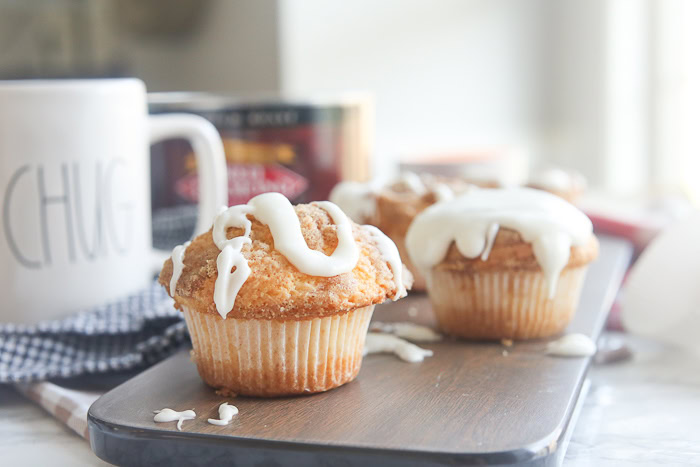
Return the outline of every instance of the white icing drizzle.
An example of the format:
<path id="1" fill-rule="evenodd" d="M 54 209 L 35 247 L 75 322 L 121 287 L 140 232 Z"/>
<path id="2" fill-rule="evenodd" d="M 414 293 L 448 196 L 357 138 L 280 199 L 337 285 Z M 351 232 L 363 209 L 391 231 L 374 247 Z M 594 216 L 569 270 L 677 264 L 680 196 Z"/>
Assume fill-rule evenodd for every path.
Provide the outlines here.
<path id="1" fill-rule="evenodd" d="M 169 286 L 169 290 L 171 297 L 175 296 L 177 284 L 184 268 L 184 258 L 187 247 L 191 244 L 190 240 L 182 245 L 179 245 L 174 248 L 171 255 L 173 266 L 173 271 L 170 282 Z"/>
<path id="2" fill-rule="evenodd" d="M 353 237 L 351 222 L 339 207 L 328 201 L 314 203 L 327 212 L 336 226 L 338 241 L 337 247 L 331 255 L 327 256 L 323 252 L 310 249 L 303 237 L 299 220 L 293 207 L 287 198 L 278 193 L 267 193 L 256 196 L 246 205 L 233 206 L 220 213 L 215 220 L 212 234 L 214 242 L 221 251 L 217 259 L 218 276 L 215 283 L 214 300 L 219 313 L 224 320 L 233 307 L 238 292 L 251 273 L 242 251 L 242 246 L 251 242 L 250 237 L 251 222 L 245 217 L 249 214 L 268 226 L 273 237 L 275 249 L 285 256 L 300 272 L 314 276 L 331 277 L 351 271 L 356 265 L 359 258 L 359 249 Z M 229 227 L 245 228 L 243 236 L 227 239 L 227 231 Z M 235 265 L 236 271 L 230 271 Z"/>
<path id="3" fill-rule="evenodd" d="M 217 247 L 222 251 L 227 244 L 233 244 L 236 239 L 241 238 L 249 238 L 252 225 L 251 221 L 247 219 L 247 214 L 252 213 L 254 209 L 249 205 L 237 205 L 222 210 L 215 219 L 212 231 L 213 240 Z M 241 228 L 245 229 L 242 237 L 235 237 L 231 239 L 227 239 L 227 230 L 232 227 Z"/>
<path id="4" fill-rule="evenodd" d="M 182 425 L 183 421 L 187 420 L 191 420 L 195 419 L 196 415 L 194 410 L 187 410 L 180 412 L 167 408 L 163 408 L 165 409 L 155 411 L 154 422 L 158 423 L 169 422 L 177 421 L 177 428 L 180 432 L 182 429 Z"/>
<path id="5" fill-rule="evenodd" d="M 215 419 L 209 418 L 208 423 L 219 426 L 224 426 L 229 424 L 233 417 L 239 413 L 237 406 L 229 405 L 226 401 L 220 405 L 218 410 L 219 414 L 219 419 Z"/>
<path id="6" fill-rule="evenodd" d="M 329 196 L 330 201 L 338 206 L 353 220 L 358 223 L 363 224 L 373 217 L 376 210 L 376 201 L 375 196 L 377 189 L 375 185 L 371 182 L 365 183 L 347 181 L 339 183 L 334 187 Z"/>
<path id="7" fill-rule="evenodd" d="M 566 335 L 554 341 L 548 343 L 546 351 L 548 355 L 564 357 L 586 357 L 594 355 L 597 351 L 597 347 L 594 341 L 586 335 L 578 333 Z"/>
<path id="8" fill-rule="evenodd" d="M 420 195 L 424 194 L 428 191 L 420 176 L 415 173 L 411 172 L 403 172 L 395 183 L 403 186 L 413 193 Z"/>
<path id="9" fill-rule="evenodd" d="M 400 338 L 415 342 L 435 342 L 443 340 L 443 336 L 432 329 L 426 326 L 419 325 L 411 322 L 394 322 L 390 323 L 378 322 L 372 322 L 370 325 L 370 330 L 385 333 L 392 334 Z"/>
<path id="10" fill-rule="evenodd" d="M 402 275 L 403 271 L 403 265 L 397 248 L 394 242 L 376 227 L 370 225 L 366 225 L 362 227 L 367 230 L 378 249 L 382 258 L 390 267 L 392 271 L 394 280 L 397 290 L 392 300 L 395 301 L 407 295 L 407 293 Z"/>
<path id="11" fill-rule="evenodd" d="M 323 277 L 330 277 L 351 271 L 356 265 L 359 259 L 359 249 L 353 237 L 351 221 L 338 206 L 329 201 L 314 202 L 313 204 L 320 207 L 327 212 L 336 226 L 336 232 L 338 239 L 338 243 L 333 253 L 329 257 L 319 251 L 309 249 L 301 233 L 301 228 L 297 217 L 293 210 L 284 212 L 294 213 L 293 218 L 299 228 L 293 229 L 289 235 L 283 236 L 287 231 L 287 223 L 281 223 L 279 217 L 271 217 L 269 222 L 262 221 L 269 225 L 275 239 L 275 248 L 286 256 L 288 260 L 302 272 L 311 275 Z M 281 240 L 281 245 L 276 245 L 278 236 Z M 271 222 L 275 222 L 274 228 Z M 275 230 L 279 235 L 275 236 Z"/>
<path id="12" fill-rule="evenodd" d="M 214 300 L 217 310 L 224 319 L 234 305 L 238 292 L 249 276 L 251 271 L 245 258 L 242 253 L 243 246 L 251 243 L 250 236 L 252 224 L 247 218 L 247 214 L 252 212 L 252 207 L 248 205 L 239 205 L 228 208 L 223 208 L 215 219 L 212 231 L 213 241 L 221 251 L 217 258 L 217 269 L 218 273 L 214 290 Z M 245 233 L 241 236 L 227 239 L 227 231 L 229 227 L 243 228 Z M 231 272 L 235 266 L 235 271 Z"/>
<path id="13" fill-rule="evenodd" d="M 437 202 L 443 202 L 448 201 L 454 198 L 454 190 L 447 185 L 443 183 L 435 183 L 432 188 L 432 193 L 435 195 Z"/>
<path id="14" fill-rule="evenodd" d="M 393 353 L 401 359 L 407 362 L 422 362 L 424 358 L 434 355 L 431 350 L 421 348 L 405 340 L 393 335 L 373 332 L 369 332 L 366 337 L 365 344 L 363 351 L 363 355 L 379 353 Z"/>
<path id="15" fill-rule="evenodd" d="M 554 296 L 559 275 L 568 262 L 571 246 L 583 246 L 589 241 L 592 234 L 592 223 L 581 211 L 559 197 L 543 191 L 529 188 L 509 188 L 505 189 L 486 189 L 476 190 L 447 202 L 435 204 L 418 215 L 409 228 L 406 238 L 407 249 L 412 260 L 427 276 L 430 269 L 442 260 L 453 242 L 461 254 L 468 258 L 476 258 L 488 253 L 498 228 L 503 227 L 517 231 L 524 241 L 532 244 L 534 254 L 547 280 L 550 299 Z"/>

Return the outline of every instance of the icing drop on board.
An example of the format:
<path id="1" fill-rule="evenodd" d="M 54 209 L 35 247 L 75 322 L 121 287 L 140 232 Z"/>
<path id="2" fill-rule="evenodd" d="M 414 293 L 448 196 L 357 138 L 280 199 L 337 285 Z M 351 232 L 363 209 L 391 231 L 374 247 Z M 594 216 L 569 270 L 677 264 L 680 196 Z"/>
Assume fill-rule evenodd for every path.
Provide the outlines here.
<path id="1" fill-rule="evenodd" d="M 186 410 L 181 412 L 173 410 L 174 409 L 164 408 L 165 409 L 155 411 L 154 422 L 159 423 L 177 421 L 177 428 L 180 432 L 182 429 L 182 425 L 183 421 L 188 420 L 192 420 L 196 418 L 195 410 Z"/>
<path id="2" fill-rule="evenodd" d="M 233 417 L 239 413 L 237 406 L 229 405 L 226 401 L 220 405 L 218 410 L 219 414 L 219 419 L 215 419 L 209 418 L 208 423 L 219 426 L 224 426 L 229 424 Z"/>
<path id="3" fill-rule="evenodd" d="M 414 363 L 423 361 L 424 358 L 434 355 L 431 350 L 421 348 L 405 340 L 393 335 L 374 332 L 368 332 L 365 341 L 365 346 L 363 350 L 363 355 L 379 353 L 392 353 L 404 361 Z"/>
<path id="4" fill-rule="evenodd" d="M 400 338 L 415 342 L 435 342 L 443 340 L 443 336 L 432 329 L 426 326 L 419 325 L 411 322 L 383 322 L 373 321 L 370 325 L 370 330 L 385 333 L 392 334 Z"/>
<path id="5" fill-rule="evenodd" d="M 548 355 L 564 357 L 586 357 L 594 355 L 597 351 L 597 347 L 594 341 L 586 335 L 578 333 L 572 333 L 564 336 L 554 341 L 548 343 L 546 352 Z"/>

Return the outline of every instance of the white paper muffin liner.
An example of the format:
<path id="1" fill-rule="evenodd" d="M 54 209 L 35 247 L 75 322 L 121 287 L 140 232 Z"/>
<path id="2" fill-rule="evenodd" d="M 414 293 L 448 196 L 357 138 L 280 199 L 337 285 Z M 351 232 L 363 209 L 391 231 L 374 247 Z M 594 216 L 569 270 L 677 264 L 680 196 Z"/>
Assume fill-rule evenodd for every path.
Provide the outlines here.
<path id="1" fill-rule="evenodd" d="M 545 337 L 557 334 L 564 330 L 573 317 L 578 304 L 587 266 L 566 268 L 559 277 L 554 298 L 549 298 L 547 281 L 540 271 L 525 270 L 470 273 L 437 268 L 432 270 L 428 285 L 428 292 L 441 330 L 447 334 L 471 339 L 527 339 Z"/>
<path id="2" fill-rule="evenodd" d="M 334 388 L 354 379 L 360 369 L 365 338 L 374 307 L 370 306 L 357 309 L 340 315 L 297 321 L 285 321 L 254 319 L 223 319 L 218 315 L 198 312 L 187 309 L 183 310 L 193 345 L 193 357 L 201 377 L 210 386 L 227 390 L 239 394 L 259 396 L 273 396 L 321 392 Z"/>

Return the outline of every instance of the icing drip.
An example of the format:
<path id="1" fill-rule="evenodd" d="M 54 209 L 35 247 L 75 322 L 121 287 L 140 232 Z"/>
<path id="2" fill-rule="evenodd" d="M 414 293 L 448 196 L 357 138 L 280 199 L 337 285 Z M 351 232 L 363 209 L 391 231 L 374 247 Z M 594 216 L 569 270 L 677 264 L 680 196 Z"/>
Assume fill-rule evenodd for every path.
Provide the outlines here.
<path id="1" fill-rule="evenodd" d="M 376 203 L 375 196 L 377 189 L 372 183 L 366 183 L 352 182 L 348 181 L 339 183 L 334 187 L 329 196 L 330 201 L 338 206 L 353 220 L 358 223 L 363 224 L 373 217 L 376 210 Z"/>
<path id="2" fill-rule="evenodd" d="M 428 327 L 409 322 L 395 322 L 391 323 L 375 322 L 370 323 L 370 330 L 385 333 L 392 334 L 400 338 L 415 342 L 435 342 L 443 340 L 443 336 L 432 329 Z"/>
<path id="3" fill-rule="evenodd" d="M 500 227 L 498 223 L 494 223 L 489 226 L 486 235 L 486 244 L 481 255 L 481 260 L 485 262 L 488 258 L 493 247 L 499 228 Z"/>
<path id="4" fill-rule="evenodd" d="M 170 282 L 169 286 L 169 290 L 171 297 L 175 296 L 177 284 L 184 268 L 184 258 L 187 247 L 191 244 L 190 240 L 182 245 L 179 245 L 174 248 L 171 255 L 173 266 L 173 271 Z"/>
<path id="5" fill-rule="evenodd" d="M 454 198 L 454 191 L 447 185 L 443 183 L 436 183 L 432 188 L 432 193 L 435 195 L 437 202 L 443 202 L 448 201 Z"/>
<path id="6" fill-rule="evenodd" d="M 368 225 L 362 226 L 367 230 L 378 249 L 382 258 L 391 268 L 397 290 L 393 298 L 393 302 L 407 295 L 402 275 L 403 271 L 403 265 L 397 248 L 394 242 L 376 227 Z"/>
<path id="7" fill-rule="evenodd" d="M 314 203 L 326 211 L 336 226 L 338 245 L 329 257 L 322 252 L 310 249 L 303 237 L 299 220 L 293 207 L 287 198 L 278 193 L 265 193 L 250 200 L 247 205 L 233 206 L 220 213 L 215 220 L 212 234 L 214 242 L 221 251 L 217 259 L 218 276 L 215 283 L 214 300 L 218 312 L 224 319 L 234 306 L 236 297 L 240 289 L 250 274 L 250 269 L 241 251 L 244 245 L 251 243 L 250 234 L 252 224 L 246 215 L 254 215 L 258 221 L 268 226 L 273 237 L 275 249 L 285 256 L 300 272 L 314 276 L 331 277 L 351 271 L 356 265 L 359 258 L 359 250 L 352 234 L 352 224 L 344 212 L 330 201 Z M 230 227 L 244 228 L 244 235 L 227 240 L 227 229 Z"/>
<path id="8" fill-rule="evenodd" d="M 241 250 L 243 245 L 252 243 L 249 237 L 236 237 L 237 242 L 226 245 L 217 258 L 217 269 L 218 273 L 214 289 L 214 302 L 220 315 L 225 319 L 229 311 L 233 308 L 237 296 L 240 289 L 250 275 L 251 270 Z"/>
<path id="9" fill-rule="evenodd" d="M 564 357 L 586 357 L 594 355 L 597 351 L 597 347 L 594 341 L 584 334 L 577 333 L 566 335 L 552 342 L 548 343 L 546 352 L 548 355 Z"/>
<path id="10" fill-rule="evenodd" d="M 401 359 L 407 362 L 421 362 L 425 358 L 433 355 L 432 350 L 424 349 L 398 337 L 392 335 L 373 332 L 369 332 L 366 337 L 365 344 L 363 351 L 363 355 L 379 353 L 393 353 Z"/>
<path id="11" fill-rule="evenodd" d="M 238 410 L 236 406 L 230 405 L 226 402 L 225 402 L 220 405 L 218 410 L 219 414 L 219 419 L 215 419 L 209 418 L 207 422 L 214 425 L 223 426 L 228 425 L 234 416 L 238 414 Z"/>
<path id="12" fill-rule="evenodd" d="M 488 189 L 476 190 L 447 202 L 433 205 L 418 215 L 409 228 L 406 238 L 407 249 L 412 260 L 425 274 L 445 257 L 450 245 L 454 242 L 460 253 L 467 258 L 487 257 L 499 228 L 503 227 L 517 231 L 524 241 L 532 244 L 533 252 L 547 280 L 550 299 L 554 296 L 559 275 L 568 262 L 571 246 L 583 246 L 589 241 L 592 234 L 592 224 L 586 216 L 571 204 L 558 197 L 543 191 L 526 188 Z"/>
<path id="13" fill-rule="evenodd" d="M 194 410 L 188 410 L 180 412 L 167 408 L 163 408 L 165 409 L 155 411 L 154 422 L 159 423 L 177 421 L 177 428 L 180 432 L 182 429 L 182 425 L 183 421 L 187 420 L 191 420 L 195 419 L 196 415 Z"/>

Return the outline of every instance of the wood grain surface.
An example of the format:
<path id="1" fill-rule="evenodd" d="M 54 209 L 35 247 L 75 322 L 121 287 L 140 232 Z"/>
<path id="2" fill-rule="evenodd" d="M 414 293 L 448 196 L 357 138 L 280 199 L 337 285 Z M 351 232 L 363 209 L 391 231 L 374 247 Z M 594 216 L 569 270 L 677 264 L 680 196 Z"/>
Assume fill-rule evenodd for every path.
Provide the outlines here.
<path id="1" fill-rule="evenodd" d="M 510 349 L 498 343 L 449 340 L 423 346 L 434 350 L 434 356 L 420 363 L 406 363 L 391 355 L 366 356 L 358 379 L 337 389 L 317 395 L 271 399 L 221 397 L 201 382 L 187 352 L 183 352 L 143 373 L 103 396 L 90 408 L 89 417 L 93 449 L 101 458 L 114 463 L 149 465 L 206 464 L 254 465 L 261 462 L 285 465 L 369 464 L 404 465 L 415 463 L 440 465 L 473 464 L 551 463 L 562 442 L 590 360 L 585 358 L 555 358 L 544 355 L 547 340 L 516 343 Z M 579 310 L 568 330 L 598 337 L 630 256 L 627 244 L 602 238 L 600 258 L 589 270 Z M 424 295 L 413 295 L 407 299 L 378 306 L 373 319 L 381 321 L 412 321 L 434 326 L 429 300 Z M 166 407 L 178 410 L 195 409 L 198 419 L 184 422 L 182 433 L 176 430 L 175 423 L 154 424 L 152 411 Z M 207 418 L 217 418 L 217 408 L 224 400 L 237 406 L 240 412 L 227 427 L 207 424 Z"/>

